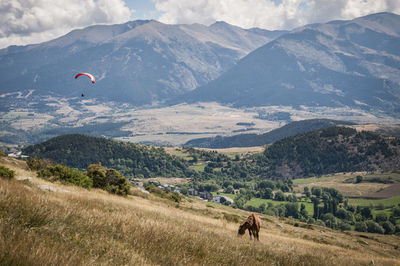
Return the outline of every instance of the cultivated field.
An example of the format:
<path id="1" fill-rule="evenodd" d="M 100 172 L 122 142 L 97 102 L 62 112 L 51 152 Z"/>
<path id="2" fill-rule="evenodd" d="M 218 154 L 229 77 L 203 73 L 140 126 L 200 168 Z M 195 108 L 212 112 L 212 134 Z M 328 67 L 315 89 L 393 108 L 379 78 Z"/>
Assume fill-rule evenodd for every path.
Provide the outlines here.
<path id="1" fill-rule="evenodd" d="M 26 170 L 23 162 L 2 158 L 0 164 L 16 170 L 16 179 L 11 181 L 0 179 L 0 265 L 206 265 L 398 265 L 400 256 L 399 237 L 362 233 L 333 231 L 323 227 L 305 225 L 285 219 L 263 216 L 260 242 L 249 241 L 247 235 L 240 238 L 236 236 L 239 221 L 244 219 L 249 213 L 223 206 L 190 199 L 177 203 L 133 190 L 133 195 L 126 197 L 114 196 L 99 190 L 86 190 L 81 188 L 52 183 L 36 178 L 34 173 Z"/>
<path id="2" fill-rule="evenodd" d="M 353 173 L 342 173 L 320 176 L 322 177 L 317 177 L 302 179 L 298 179 L 294 180 L 294 192 L 303 192 L 305 187 L 325 187 L 334 188 L 340 191 L 344 196 L 352 198 L 386 198 L 400 195 L 400 189 L 397 189 L 400 183 L 400 175 L 397 173 L 387 173 L 375 174 L 363 172 L 357 172 Z M 364 177 L 364 181 L 360 183 L 355 184 L 356 177 L 360 175 Z M 382 182 L 371 182 L 373 179 L 382 179 Z M 390 182 L 386 181 L 390 180 Z"/>

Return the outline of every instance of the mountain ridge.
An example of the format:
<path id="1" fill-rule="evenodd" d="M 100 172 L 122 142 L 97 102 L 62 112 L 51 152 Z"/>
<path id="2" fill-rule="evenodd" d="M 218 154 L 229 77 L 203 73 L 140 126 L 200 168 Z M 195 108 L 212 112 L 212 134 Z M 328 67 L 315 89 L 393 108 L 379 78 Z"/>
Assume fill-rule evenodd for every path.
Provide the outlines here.
<path id="1" fill-rule="evenodd" d="M 98 98 L 105 98 L 122 102 L 129 102 L 135 105 L 143 105 L 165 100 L 170 96 L 181 94 L 213 79 L 230 67 L 241 57 L 275 37 L 277 33 L 272 31 L 270 38 L 267 30 L 255 32 L 227 24 L 222 27 L 216 24 L 208 27 L 201 25 L 171 25 L 152 20 L 140 20 L 114 25 L 98 25 L 76 30 L 58 38 L 44 43 L 19 47 L 13 46 L 0 50 L 0 87 L 6 91 L 25 90 L 35 88 L 35 93 L 42 94 L 51 93 L 62 96 L 71 97 L 79 92 L 86 85 L 73 80 L 73 75 L 78 72 L 90 72 L 97 77 L 96 89 L 92 95 Z"/>
<path id="2" fill-rule="evenodd" d="M 282 127 L 275 129 L 263 134 L 240 134 L 226 137 L 218 136 L 211 138 L 201 138 L 188 141 L 182 146 L 209 148 L 216 148 L 247 147 L 260 146 L 272 143 L 281 139 L 294 136 L 306 132 L 338 125 L 348 125 L 353 124 L 349 122 L 326 119 L 312 119 L 308 120 L 297 121 L 289 123 Z"/>
<path id="3" fill-rule="evenodd" d="M 229 70 L 216 79 L 182 96 L 177 100 L 190 103 L 201 101 L 216 101 L 223 104 L 232 104 L 239 107 L 244 106 L 285 105 L 298 106 L 302 105 L 311 106 L 345 106 L 370 110 L 378 110 L 397 116 L 399 115 L 400 89 L 399 71 L 400 61 L 400 36 L 394 28 L 400 24 L 400 16 L 392 13 L 380 13 L 348 21 L 337 21 L 320 24 L 306 25 L 283 35 L 248 54 Z M 390 25 L 390 29 L 382 30 L 386 25 Z M 393 20 L 397 23 L 388 23 Z M 390 35 L 383 32 L 390 32 Z"/>

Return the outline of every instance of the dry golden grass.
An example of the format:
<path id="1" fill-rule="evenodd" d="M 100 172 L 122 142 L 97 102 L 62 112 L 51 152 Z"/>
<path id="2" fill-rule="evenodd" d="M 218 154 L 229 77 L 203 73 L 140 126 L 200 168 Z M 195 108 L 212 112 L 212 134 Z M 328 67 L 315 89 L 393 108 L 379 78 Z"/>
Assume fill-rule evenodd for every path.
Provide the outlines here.
<path id="1" fill-rule="evenodd" d="M 17 177 L 32 176 L 32 182 L 0 179 L 0 265 L 169 265 L 367 265 L 373 260 L 376 265 L 399 265 L 400 254 L 398 237 L 371 234 L 343 233 L 316 226 L 310 229 L 292 226 L 290 220 L 282 220 L 272 217 L 264 217 L 259 242 L 249 241 L 247 235 L 240 238 L 236 236 L 238 224 L 230 222 L 223 218 L 225 213 L 240 216 L 243 220 L 249 213 L 222 206 L 189 199 L 178 205 L 170 201 L 150 195 L 143 197 L 138 196 L 120 197 L 108 194 L 100 190 L 87 190 L 75 187 L 48 183 L 35 177 L 33 173 L 23 169 L 23 163 L 1 160 L 0 165 L 14 166 Z M 47 184 L 69 192 L 51 192 L 38 189 L 37 184 Z"/>

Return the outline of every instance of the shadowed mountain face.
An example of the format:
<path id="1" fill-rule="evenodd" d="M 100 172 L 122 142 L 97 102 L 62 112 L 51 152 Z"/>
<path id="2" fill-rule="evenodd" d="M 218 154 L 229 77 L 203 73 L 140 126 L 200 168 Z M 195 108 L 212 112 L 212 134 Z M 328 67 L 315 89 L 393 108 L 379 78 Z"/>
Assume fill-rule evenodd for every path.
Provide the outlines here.
<path id="1" fill-rule="evenodd" d="M 57 39 L 39 44 L 20 47 L 13 46 L 0 50 L 0 87 L 4 92 L 21 91 L 34 89 L 36 94 L 51 94 L 68 97 L 76 97 L 82 91 L 93 97 L 132 103 L 136 105 L 150 104 L 194 89 L 216 78 L 248 53 L 284 33 L 279 31 L 274 32 L 258 29 L 245 30 L 220 21 L 208 27 L 196 24 L 190 25 L 168 25 L 153 21 L 134 21 L 123 24 L 95 26 L 73 31 Z M 74 80 L 74 75 L 79 72 L 91 72 L 97 79 L 95 86 L 83 79 Z"/>
<path id="2" fill-rule="evenodd" d="M 345 106 L 370 110 L 378 110 L 398 117 L 400 113 L 400 16 L 389 13 L 380 13 L 348 21 L 335 21 L 324 24 L 317 24 L 305 26 L 283 35 L 254 51 L 242 59 L 231 69 L 215 80 L 181 97 L 180 101 L 194 102 L 199 101 L 214 101 L 242 106 L 286 105 L 291 106 L 326 106 L 330 107 Z"/>

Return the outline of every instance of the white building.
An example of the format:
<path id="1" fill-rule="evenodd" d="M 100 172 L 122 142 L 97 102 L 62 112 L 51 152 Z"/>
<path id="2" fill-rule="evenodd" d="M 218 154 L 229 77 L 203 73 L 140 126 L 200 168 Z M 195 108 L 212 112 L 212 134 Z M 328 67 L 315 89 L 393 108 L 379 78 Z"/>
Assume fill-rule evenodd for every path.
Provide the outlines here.
<path id="1" fill-rule="evenodd" d="M 217 203 L 231 202 L 229 203 L 232 204 L 233 204 L 234 201 L 230 198 L 226 196 L 217 195 L 219 196 L 214 196 L 212 200 L 212 202 Z"/>

